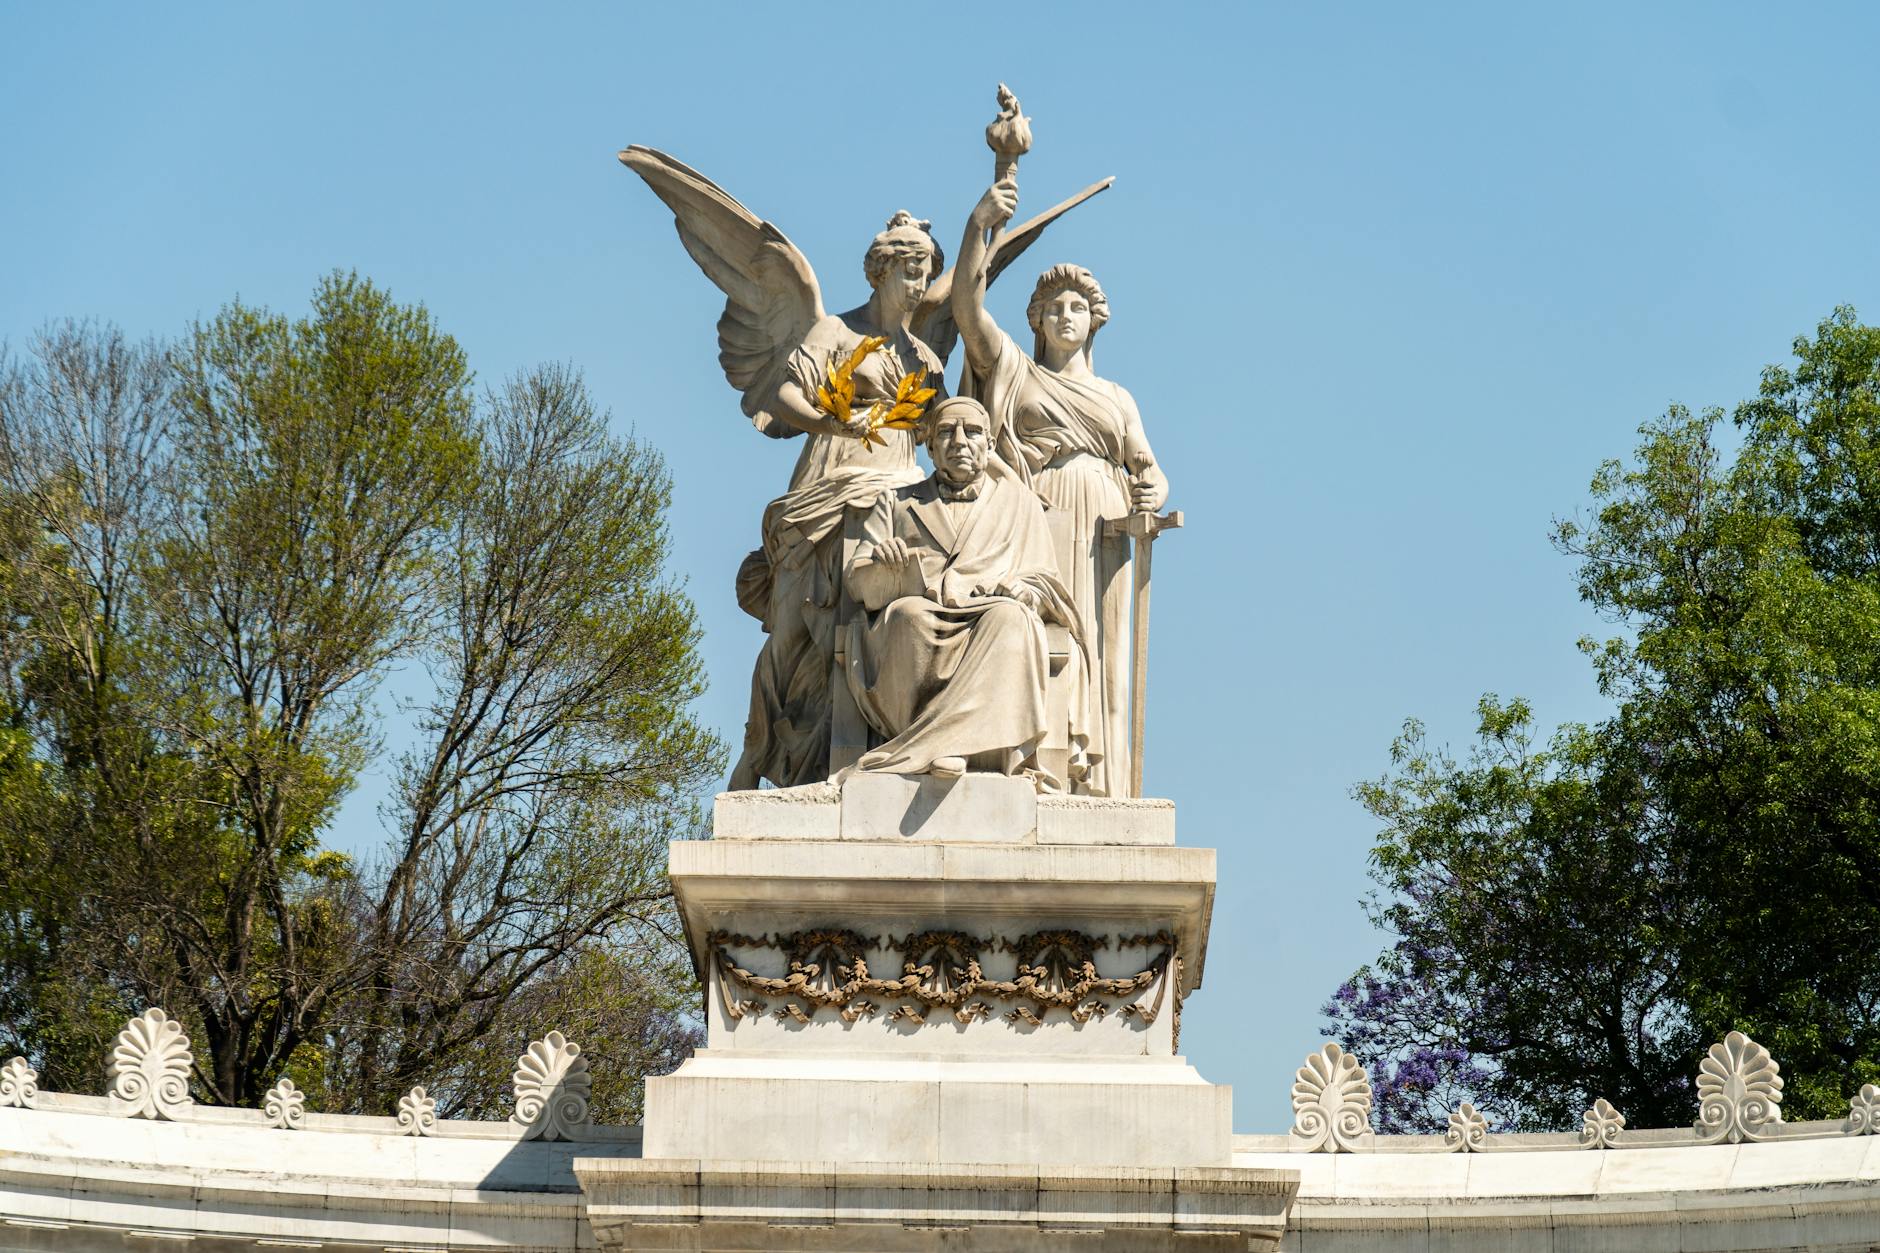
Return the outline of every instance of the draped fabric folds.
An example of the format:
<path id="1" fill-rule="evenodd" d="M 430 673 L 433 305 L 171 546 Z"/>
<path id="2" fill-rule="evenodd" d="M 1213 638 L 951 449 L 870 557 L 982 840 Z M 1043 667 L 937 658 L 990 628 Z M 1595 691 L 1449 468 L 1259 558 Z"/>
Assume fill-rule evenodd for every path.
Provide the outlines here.
<path id="1" fill-rule="evenodd" d="M 1060 572 L 1081 620 L 1091 669 L 1087 791 L 1099 795 L 1124 795 L 1128 785 L 1128 713 L 1130 557 L 1126 540 L 1103 537 L 1103 522 L 1130 514 L 1129 478 L 1124 466 L 1128 418 L 1112 384 L 1098 378 L 1066 378 L 1039 365 L 1003 332 L 992 368 L 973 380 L 973 392 L 988 410 L 995 431 L 995 448 L 1052 510 L 1066 513 L 1075 549 L 1059 561 Z"/>
<path id="2" fill-rule="evenodd" d="M 831 678 L 844 511 L 867 506 L 883 493 L 921 479 L 910 432 L 886 430 L 887 446 L 867 448 L 856 438 L 820 433 L 807 435 L 787 492 L 764 509 L 760 547 L 745 558 L 737 577 L 738 604 L 764 621 L 767 636 L 754 667 L 743 750 L 729 782 L 733 790 L 756 788 L 762 778 L 781 788 L 827 779 L 831 725 Z M 790 376 L 808 396 L 823 382 L 831 353 L 849 353 L 862 338 L 836 318 L 828 318 L 787 363 Z M 877 399 L 891 398 L 905 368 L 889 347 L 866 358 L 855 372 L 857 413 Z M 942 364 L 924 345 L 914 343 L 931 381 L 940 378 Z"/>
<path id="3" fill-rule="evenodd" d="M 1079 630 L 1075 609 L 1059 577 L 1042 509 L 1034 494 L 1014 478 L 988 478 L 971 502 L 943 501 L 933 478 L 880 496 L 864 525 L 862 540 L 845 573 L 851 593 L 875 611 L 860 632 L 861 669 L 850 671 L 850 687 L 864 716 L 887 741 L 860 758 L 859 769 L 901 773 L 925 773 L 939 756 L 965 756 L 974 767 L 1005 773 L 1038 770 L 1033 754 L 1046 733 L 1047 619 Z M 898 578 L 875 563 L 873 553 L 890 536 L 903 539 L 917 564 Z M 1000 591 L 1022 589 L 1038 601 L 1037 611 Z M 1071 714 L 1074 741 L 1084 713 L 1074 696 Z M 1081 670 L 1067 677 L 1081 694 Z M 1046 787 L 1062 786 L 1063 780 L 1045 779 Z"/>

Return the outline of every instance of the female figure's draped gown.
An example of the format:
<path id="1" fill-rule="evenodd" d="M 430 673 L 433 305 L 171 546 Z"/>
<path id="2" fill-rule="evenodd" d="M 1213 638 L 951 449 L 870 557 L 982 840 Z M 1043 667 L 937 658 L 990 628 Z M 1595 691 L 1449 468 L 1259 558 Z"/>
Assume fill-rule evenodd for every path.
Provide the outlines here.
<path id="1" fill-rule="evenodd" d="M 1103 537 L 1104 521 L 1130 515 L 1130 478 L 1124 464 L 1128 417 L 1115 385 L 1096 377 L 1070 378 L 1043 367 L 1001 331 L 996 359 L 982 373 L 975 362 L 974 390 L 991 415 L 1000 456 L 1028 481 L 1049 509 L 1067 514 L 1076 550 L 1060 573 L 1079 615 L 1091 664 L 1088 770 L 1082 789 L 1094 795 L 1122 796 L 1128 788 L 1129 552 L 1126 539 Z"/>
<path id="2" fill-rule="evenodd" d="M 808 433 L 786 493 L 769 504 L 762 518 L 762 547 L 746 556 L 737 576 L 739 605 L 766 624 L 767 636 L 754 668 L 743 750 L 729 784 L 733 790 L 757 788 L 760 778 L 785 787 L 828 779 L 831 730 L 831 680 L 845 510 L 870 505 L 880 493 L 921 479 L 912 432 L 883 429 L 886 446 L 867 447 L 858 438 L 822 433 Z M 865 358 L 855 371 L 854 413 L 862 413 L 876 399 L 892 400 L 900 377 L 913 369 L 927 368 L 930 383 L 941 378 L 942 362 L 916 339 L 920 361 L 904 364 L 891 345 Z M 789 374 L 806 396 L 816 395 L 832 352 L 849 353 L 862 337 L 843 326 L 835 336 L 817 335 L 789 358 Z"/>

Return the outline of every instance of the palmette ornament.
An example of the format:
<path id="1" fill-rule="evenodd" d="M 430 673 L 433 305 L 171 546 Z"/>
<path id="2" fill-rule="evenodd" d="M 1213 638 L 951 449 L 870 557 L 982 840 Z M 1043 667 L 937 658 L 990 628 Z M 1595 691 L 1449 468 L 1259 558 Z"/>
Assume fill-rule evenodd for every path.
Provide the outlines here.
<path id="1" fill-rule="evenodd" d="M 435 1134 L 437 1125 L 436 1100 L 427 1094 L 424 1086 L 414 1086 L 408 1093 L 399 1099 L 396 1117 L 399 1134 L 413 1136 L 430 1136 Z"/>
<path id="2" fill-rule="evenodd" d="M 38 1096 L 38 1072 L 21 1056 L 14 1056 L 0 1070 L 0 1108 L 9 1107 L 33 1108 Z"/>
<path id="3" fill-rule="evenodd" d="M 1485 1147 L 1488 1131 L 1486 1119 L 1471 1102 L 1464 1102 L 1449 1114 L 1445 1142 L 1452 1152 L 1479 1152 Z"/>
<path id="4" fill-rule="evenodd" d="M 1297 1072 L 1291 1095 L 1296 1119 L 1291 1134 L 1305 1152 L 1354 1152 L 1370 1132 L 1369 1120 L 1374 1097 L 1366 1070 L 1337 1042 L 1329 1042 L 1319 1051 L 1309 1056 Z"/>
<path id="5" fill-rule="evenodd" d="M 1695 1128 L 1705 1143 L 1737 1143 L 1761 1139 L 1781 1121 L 1782 1081 L 1779 1065 L 1765 1048 L 1743 1032 L 1732 1030 L 1721 1043 L 1714 1044 L 1700 1064 L 1696 1084 L 1700 1105 Z"/>
<path id="6" fill-rule="evenodd" d="M 299 1130 L 305 1127 L 305 1093 L 289 1078 L 283 1077 L 265 1094 L 264 1113 L 271 1127 L 283 1130 Z"/>
<path id="7" fill-rule="evenodd" d="M 524 1139 L 569 1140 L 589 1124 L 591 1083 L 588 1060 L 581 1055 L 580 1044 L 568 1040 L 561 1031 L 550 1031 L 543 1039 L 531 1042 L 527 1051 L 519 1057 L 512 1078 L 516 1107 L 511 1120 L 525 1127 Z"/>
<path id="8" fill-rule="evenodd" d="M 1582 1146 L 1591 1149 L 1605 1149 L 1614 1147 L 1618 1142 L 1618 1136 L 1626 1124 L 1625 1115 L 1604 1098 L 1598 1098 L 1591 1107 L 1584 1112 L 1580 1137 Z"/>
<path id="9" fill-rule="evenodd" d="M 1864 1085 L 1849 1102 L 1848 1133 L 1855 1135 L 1867 1135 L 1880 1134 L 1880 1085 L 1870 1083 Z"/>
<path id="10" fill-rule="evenodd" d="M 172 1019 L 161 1008 L 151 1008 L 129 1022 L 119 1036 L 109 1064 L 110 1095 L 124 1104 L 128 1116 L 152 1119 L 173 1119 L 191 1103 L 189 1088 L 190 1069 L 194 1060 L 189 1040 L 181 1025 Z"/>

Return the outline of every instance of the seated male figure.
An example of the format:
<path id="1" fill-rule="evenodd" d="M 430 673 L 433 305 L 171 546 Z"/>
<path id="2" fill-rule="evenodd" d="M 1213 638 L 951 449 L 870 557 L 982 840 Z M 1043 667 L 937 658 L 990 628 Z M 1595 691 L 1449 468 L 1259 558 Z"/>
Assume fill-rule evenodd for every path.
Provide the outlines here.
<path id="1" fill-rule="evenodd" d="M 921 482 L 882 493 L 863 526 L 862 540 L 844 571 L 845 586 L 870 613 L 860 633 L 859 667 L 851 665 L 850 687 L 864 717 L 887 741 L 861 757 L 857 767 L 866 771 L 957 776 L 969 768 L 1007 774 L 1037 773 L 1035 751 L 1046 732 L 1047 620 L 1077 629 L 1074 606 L 1059 577 L 1042 507 L 1031 490 L 1011 475 L 992 476 L 989 418 L 978 401 L 956 396 L 937 405 L 928 418 L 927 447 L 936 472 Z M 1059 786 L 1063 781 L 1040 779 L 1042 786 Z"/>

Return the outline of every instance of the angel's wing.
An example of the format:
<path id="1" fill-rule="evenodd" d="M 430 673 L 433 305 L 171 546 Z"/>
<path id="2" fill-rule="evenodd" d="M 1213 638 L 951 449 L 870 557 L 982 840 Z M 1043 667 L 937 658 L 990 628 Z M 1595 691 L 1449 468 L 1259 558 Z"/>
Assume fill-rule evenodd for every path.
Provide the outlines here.
<path id="1" fill-rule="evenodd" d="M 771 416 L 789 357 L 824 314 L 818 285 L 807 259 L 773 224 L 761 220 L 712 181 L 666 154 L 635 144 L 618 154 L 620 161 L 639 175 L 672 211 L 679 236 L 688 254 L 728 299 L 717 326 L 720 364 L 732 386 L 743 393 L 742 410 L 761 432 L 780 439 L 800 434 L 800 430 Z"/>
<path id="2" fill-rule="evenodd" d="M 1091 185 L 1069 198 L 1029 219 L 1021 225 L 1003 232 L 996 241 L 987 261 L 987 287 L 1042 234 L 1048 225 L 1066 212 L 1110 187 L 1114 181 L 1113 176 Z M 958 329 L 952 317 L 950 295 L 954 272 L 950 268 L 933 282 L 910 320 L 910 329 L 946 363 L 958 338 Z"/>

